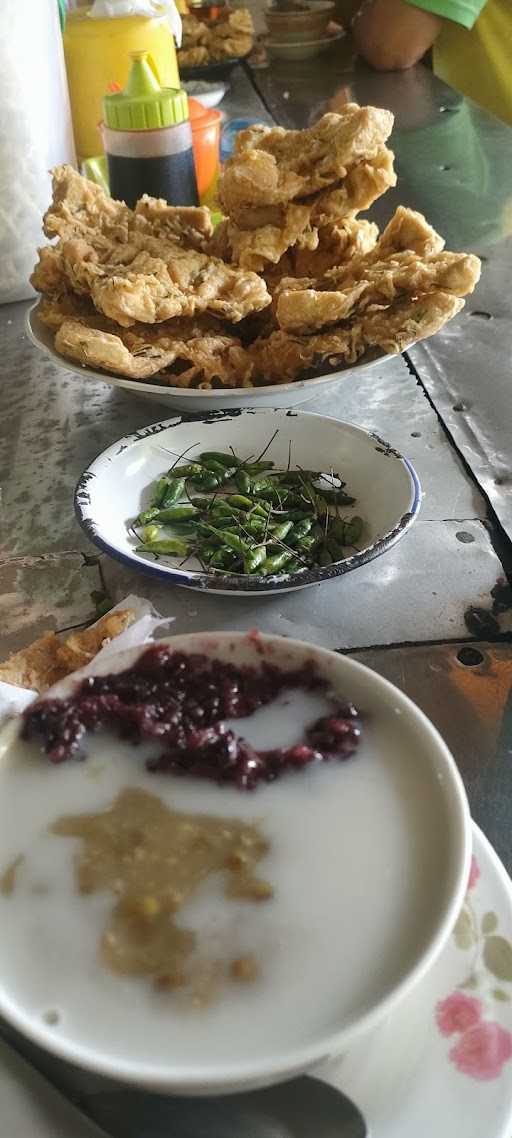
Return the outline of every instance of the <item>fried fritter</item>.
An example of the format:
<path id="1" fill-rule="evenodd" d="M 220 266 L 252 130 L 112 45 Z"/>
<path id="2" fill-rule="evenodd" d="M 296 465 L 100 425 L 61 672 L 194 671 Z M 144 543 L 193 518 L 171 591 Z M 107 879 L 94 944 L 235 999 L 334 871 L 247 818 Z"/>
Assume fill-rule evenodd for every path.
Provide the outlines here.
<path id="1" fill-rule="evenodd" d="M 224 241 L 229 253 L 230 260 L 237 265 L 258 272 L 264 270 L 268 264 L 276 264 L 290 247 L 295 245 L 309 227 L 311 212 L 311 207 L 299 204 L 292 204 L 284 210 L 281 224 L 268 224 L 256 229 L 244 229 L 232 224 L 228 221 L 222 223 L 223 231 L 219 237 Z"/>
<path id="2" fill-rule="evenodd" d="M 56 294 L 67 290 L 67 282 L 60 248 L 52 246 L 43 246 L 38 251 L 38 261 L 30 277 L 30 282 L 36 290 L 42 293 Z"/>
<path id="3" fill-rule="evenodd" d="M 406 298 L 387 308 L 377 308 L 366 313 L 361 322 L 361 331 L 368 346 L 376 345 L 386 353 L 397 353 L 405 350 L 413 344 L 435 333 L 463 309 L 464 301 L 455 295 L 441 291 L 435 291 L 412 300 Z"/>
<path id="4" fill-rule="evenodd" d="M 186 69 L 206 65 L 209 60 L 208 48 L 204 45 L 199 45 L 190 47 L 183 47 L 178 54 L 179 64 L 181 68 Z"/>
<path id="5" fill-rule="evenodd" d="M 386 305 L 403 295 L 412 297 L 438 290 L 461 297 L 473 291 L 480 274 L 480 261 L 472 254 L 440 253 L 420 260 L 415 253 L 403 252 L 363 268 L 363 272 L 353 271 L 349 264 L 347 284 L 341 282 L 338 291 L 332 291 L 333 278 L 328 276 L 314 287 L 302 287 L 306 282 L 282 282 L 276 304 L 276 315 L 279 326 L 289 332 L 308 333 L 349 318 L 355 311 L 359 314 L 373 304 Z"/>
<path id="6" fill-rule="evenodd" d="M 136 322 L 151 323 L 166 321 L 174 317 L 192 316 L 205 311 L 235 323 L 251 312 L 264 308 L 271 301 L 264 281 L 254 273 L 229 266 L 223 262 L 192 250 L 185 250 L 177 246 L 165 245 L 161 240 L 147 238 L 145 249 L 136 251 L 129 260 L 100 263 L 94 254 L 94 250 L 82 241 L 65 241 L 62 251 L 66 275 L 73 291 L 90 295 L 96 308 L 121 326 L 128 327 Z"/>
<path id="7" fill-rule="evenodd" d="M 56 633 L 49 631 L 25 648 L 11 655 L 4 663 L 0 664 L 0 680 L 41 694 L 67 675 L 89 663 L 104 644 L 113 639 L 132 623 L 136 615 L 132 609 L 123 609 L 107 614 L 91 627 L 71 634 L 66 640 L 62 641 Z"/>
<path id="8" fill-rule="evenodd" d="M 60 235 L 61 241 L 49 252 L 43 250 L 31 280 L 35 287 L 45 292 L 61 292 L 65 284 L 76 293 L 90 296 L 97 310 L 126 328 L 138 321 L 152 323 L 203 312 L 214 313 L 233 323 L 271 303 L 264 281 L 254 273 L 228 266 L 193 247 L 201 239 L 211 236 L 212 229 L 208 211 L 169 207 L 155 199 L 143 198 L 136 212 L 106 197 L 101 190 L 65 166 L 54 173 L 54 202 L 45 216 L 46 233 Z"/>
<path id="9" fill-rule="evenodd" d="M 302 131 L 288 131 L 280 127 L 254 126 L 237 134 L 234 154 L 224 165 L 220 186 L 221 202 L 232 220 L 244 225 L 244 210 L 250 206 L 285 204 L 308 196 L 344 180 L 360 165 L 364 170 L 361 176 L 365 184 L 371 181 L 372 162 L 376 161 L 378 166 L 385 165 L 389 153 L 384 146 L 391 130 L 394 117 L 388 111 L 348 104 L 342 114 L 326 114 L 314 126 Z M 357 189 L 354 183 L 349 196 L 354 197 Z M 361 204 L 347 208 L 364 208 Z"/>
<path id="10" fill-rule="evenodd" d="M 344 222 L 353 221 L 357 212 L 370 206 L 395 180 L 392 153 L 383 146 L 375 155 L 373 161 L 359 161 L 346 174 L 340 184 L 296 201 L 236 205 L 231 205 L 231 217 L 225 224 L 223 240 L 232 263 L 263 273 L 271 264 L 277 264 L 288 249 L 299 248 L 314 251 L 320 243 L 320 230 L 324 230 L 323 245 L 326 250 L 330 235 L 336 240 L 336 227 L 343 229 Z M 249 166 L 257 152 L 250 150 L 242 153 L 242 163 L 248 168 L 235 167 L 228 173 L 229 161 L 236 163 L 236 157 L 225 163 L 224 186 L 226 177 L 232 180 L 240 175 L 244 178 L 252 174 Z M 322 260 L 326 268 L 337 263 L 334 248 L 331 256 Z M 262 150 L 264 164 L 269 158 Z"/>
<path id="11" fill-rule="evenodd" d="M 353 336 L 348 326 L 334 329 L 328 332 L 309 336 L 294 336 L 281 330 L 274 331 L 270 336 L 255 342 L 250 349 L 254 362 L 255 381 L 261 384 L 276 384 L 295 381 L 328 361 L 327 370 L 355 363 L 365 349 L 364 343 Z"/>
<path id="12" fill-rule="evenodd" d="M 371 349 L 380 348 L 383 353 L 399 352 L 435 332 L 462 309 L 464 302 L 451 294 L 436 291 L 412 300 L 407 298 L 385 307 L 373 306 L 361 317 L 334 327 L 328 331 L 306 336 L 293 335 L 282 330 L 274 332 L 268 338 L 257 340 L 251 349 L 255 370 L 255 382 L 272 384 L 292 381 L 312 371 L 322 368 L 331 371 L 352 365 Z"/>
<path id="13" fill-rule="evenodd" d="M 210 210 L 205 207 L 171 206 L 163 199 L 157 199 L 144 194 L 135 205 L 135 226 L 138 227 L 140 218 L 149 223 L 148 228 L 152 235 L 157 235 L 161 234 L 173 240 L 177 239 L 186 247 L 192 247 L 198 250 L 204 249 L 206 241 L 210 239 L 213 233 L 213 227 Z"/>
<path id="14" fill-rule="evenodd" d="M 423 257 L 441 252 L 445 245 L 445 241 L 429 224 L 421 213 L 400 205 L 381 235 L 376 250 L 376 254 L 379 259 L 391 253 L 409 250 Z"/>
<path id="15" fill-rule="evenodd" d="M 153 327 L 138 324 L 135 328 L 123 329 L 110 322 L 97 317 L 93 320 L 64 320 L 57 332 L 54 346 L 66 357 L 88 366 L 137 380 L 145 380 L 165 370 L 166 375 L 159 375 L 159 382 L 181 386 L 200 385 L 209 386 L 216 379 L 228 386 L 240 386 L 251 377 L 253 367 L 251 357 L 246 353 L 239 339 L 217 327 L 213 321 L 173 321 Z M 239 378 L 239 384 L 234 382 L 236 372 Z"/>
<path id="16" fill-rule="evenodd" d="M 200 44 L 206 44 L 208 40 L 209 36 L 207 25 L 193 15 L 186 14 L 182 16 L 182 46 L 186 48 Z"/>
<path id="17" fill-rule="evenodd" d="M 183 68 L 204 65 L 211 61 L 218 61 L 229 58 L 245 56 L 250 52 L 254 41 L 254 27 L 249 9 L 237 9 L 222 16 L 208 25 L 193 15 L 184 16 L 182 20 L 183 33 L 182 46 L 178 53 L 179 64 Z"/>
<path id="18" fill-rule="evenodd" d="M 93 318 L 98 316 L 90 299 L 84 296 L 78 296 L 68 291 L 57 294 L 46 294 L 41 297 L 37 309 L 37 313 L 42 324 L 51 329 L 57 330 L 65 320 L 76 318 Z"/>
<path id="19" fill-rule="evenodd" d="M 316 242 L 310 244 L 298 242 L 284 254 L 274 268 L 266 268 L 265 278 L 269 291 L 273 294 L 279 287 L 284 278 L 305 278 L 309 280 L 323 277 L 334 266 L 347 265 L 351 260 L 362 256 L 371 251 L 377 240 L 379 228 L 373 223 L 355 218 L 346 218 L 337 222 L 327 220 L 316 229 Z"/>

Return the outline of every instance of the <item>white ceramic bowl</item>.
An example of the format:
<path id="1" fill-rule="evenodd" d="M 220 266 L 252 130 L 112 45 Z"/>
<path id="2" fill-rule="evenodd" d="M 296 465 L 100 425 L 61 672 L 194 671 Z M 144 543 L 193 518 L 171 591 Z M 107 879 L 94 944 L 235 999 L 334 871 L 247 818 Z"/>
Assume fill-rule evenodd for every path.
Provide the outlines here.
<path id="1" fill-rule="evenodd" d="M 136 381 L 86 367 L 62 357 L 54 348 L 54 333 L 41 322 L 37 314 L 38 302 L 27 312 L 26 323 L 27 334 L 34 345 L 41 350 L 60 368 L 76 374 L 85 382 L 89 379 L 99 380 L 109 385 L 127 390 L 134 394 L 188 413 L 229 408 L 252 407 L 288 407 L 300 405 L 327 392 L 341 381 L 378 365 L 392 356 L 386 355 L 346 369 L 291 383 L 276 384 L 251 388 L 229 388 L 204 391 L 197 389 L 183 389 L 145 381 Z"/>
<path id="2" fill-rule="evenodd" d="M 279 59 L 290 61 L 301 61 L 312 58 L 322 53 L 345 36 L 345 31 L 340 32 L 313 40 L 296 42 L 283 42 L 279 40 L 267 39 L 266 44 L 270 56 Z"/>
<path id="3" fill-rule="evenodd" d="M 210 109 L 216 107 L 222 100 L 225 96 L 228 90 L 228 84 L 220 82 L 215 83 L 204 80 L 191 80 L 182 84 L 183 88 L 191 98 L 192 97 L 206 108 Z"/>
<path id="4" fill-rule="evenodd" d="M 363 716 L 363 739 L 355 756 L 345 763 L 323 763 L 246 792 L 200 780 L 147 773 L 131 746 L 101 732 L 87 738 L 88 759 L 55 766 L 18 738 L 16 721 L 0 735 L 0 868 L 24 851 L 26 858 L 12 896 L 0 896 L 0 1013 L 37 1043 L 77 1065 L 152 1089 L 199 1094 L 243 1090 L 285 1079 L 343 1051 L 386 1016 L 432 966 L 451 931 L 463 899 L 469 871 L 470 831 L 468 808 L 460 776 L 444 742 L 425 716 L 394 686 L 352 659 L 289 639 L 227 632 L 182 636 L 167 640 L 174 648 L 259 667 L 265 659 L 286 670 L 311 661 L 336 695 L 354 702 Z M 144 786 L 178 809 L 257 821 L 271 844 L 260 871 L 274 886 L 274 899 L 262 907 L 223 899 L 222 888 L 203 900 L 200 910 L 183 909 L 182 923 L 217 936 L 216 948 L 233 953 L 253 949 L 262 964 L 256 985 L 229 985 L 215 1005 L 201 1012 L 183 1012 L 170 996 L 162 1005 L 144 981 L 111 976 L 96 961 L 97 944 L 111 900 L 103 896 L 75 899 L 71 865 L 75 840 L 51 837 L 47 827 L 63 813 L 104 809 L 124 785 Z M 241 731 L 258 746 L 293 744 L 319 712 L 303 706 L 311 696 L 287 694 L 280 699 L 278 719 L 259 712 L 259 727 L 245 719 Z M 121 670 L 135 662 L 139 648 L 95 663 L 96 673 Z M 71 694 L 77 677 L 69 677 L 51 693 L 62 698 Z"/>
<path id="5" fill-rule="evenodd" d="M 113 443 L 82 474 L 75 491 L 75 509 L 79 521 L 90 539 L 106 552 L 127 565 L 179 585 L 228 595 L 264 595 L 303 588 L 338 577 L 381 555 L 401 539 L 416 518 L 421 504 L 421 489 L 413 466 L 380 438 L 353 425 L 306 412 L 263 409 L 216 413 L 190 421 L 178 418 L 151 425 Z M 347 484 L 347 493 L 356 498 L 356 504 L 346 510 L 347 515 L 358 514 L 366 520 L 357 551 L 336 564 L 295 574 L 265 577 L 204 573 L 197 561 L 181 566 L 182 558 L 136 554 L 137 539 L 129 532 L 128 523 L 150 504 L 151 486 L 184 453 L 188 462 L 203 450 L 228 451 L 231 446 L 240 457 L 258 456 L 268 446 L 266 457 L 285 470 L 291 456 L 291 466 L 325 471 L 338 470 Z"/>

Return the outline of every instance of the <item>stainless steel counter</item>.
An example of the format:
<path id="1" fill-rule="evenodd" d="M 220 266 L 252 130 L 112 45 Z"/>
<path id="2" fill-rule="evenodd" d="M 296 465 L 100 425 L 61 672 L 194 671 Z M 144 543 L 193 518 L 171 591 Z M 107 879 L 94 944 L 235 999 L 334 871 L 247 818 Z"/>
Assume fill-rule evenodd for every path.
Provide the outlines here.
<path id="1" fill-rule="evenodd" d="M 93 618 L 99 597 L 119 599 L 130 590 L 146 594 L 165 615 L 175 615 L 175 631 L 259 627 L 354 653 L 410 693 L 445 733 L 463 773 L 474 814 L 512 869 L 512 839 L 507 819 L 510 756 L 512 751 L 510 610 L 492 614 L 492 590 L 511 562 L 512 515 L 507 484 L 512 468 L 507 360 L 511 321 L 506 284 L 507 251 L 505 174 L 512 132 L 474 109 L 420 67 L 401 75 L 379 76 L 354 63 L 347 45 L 314 62 L 235 72 L 224 108 L 227 117 L 281 122 L 301 127 L 348 98 L 392 107 L 397 116 L 396 148 L 400 187 L 386 196 L 374 214 L 382 224 L 399 200 L 423 210 L 453 246 L 475 248 L 486 257 L 482 284 L 463 315 L 435 339 L 363 376 L 356 384 L 348 378 L 331 394 L 307 405 L 308 409 L 344 418 L 377 431 L 415 462 L 425 493 L 420 520 L 402 542 L 384 558 L 334 582 L 285 597 L 237 601 L 166 587 L 99 556 L 77 525 L 72 510 L 72 488 L 85 465 L 115 438 L 168 414 L 164 408 L 57 369 L 28 344 L 23 327 L 25 304 L 0 308 L 2 544 L 0 565 L 2 630 L 1 657 L 51 627 L 65 629 Z"/>

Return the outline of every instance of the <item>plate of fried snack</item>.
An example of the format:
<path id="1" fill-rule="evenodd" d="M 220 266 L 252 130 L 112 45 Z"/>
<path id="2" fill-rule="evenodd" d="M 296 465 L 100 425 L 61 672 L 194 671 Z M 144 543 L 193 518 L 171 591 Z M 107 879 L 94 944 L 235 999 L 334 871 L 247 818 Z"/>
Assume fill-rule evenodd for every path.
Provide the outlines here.
<path id="1" fill-rule="evenodd" d="M 225 73 L 250 54 L 254 43 L 255 32 L 251 15 L 248 9 L 231 10 L 227 7 L 220 10 L 219 18 L 209 21 L 202 20 L 199 15 L 191 13 L 182 17 L 182 45 L 178 52 L 178 62 L 181 75 L 185 78 L 202 78 Z"/>
<path id="2" fill-rule="evenodd" d="M 43 296 L 28 317 L 28 334 L 56 363 L 87 378 L 100 379 L 187 411 L 243 406 L 290 406 L 302 403 L 435 332 L 460 312 L 479 278 L 481 264 L 475 255 L 444 250 L 444 242 L 421 214 L 399 205 L 383 231 L 361 214 L 396 181 L 391 150 L 386 146 L 394 120 L 389 111 L 349 103 L 340 114 L 329 113 L 304 131 L 254 125 L 238 133 L 233 154 L 222 166 L 219 194 L 224 217 L 217 226 L 208 208 L 174 207 L 145 195 L 132 211 L 66 166 L 53 171 L 53 200 L 44 217 L 44 231 L 51 243 L 41 248 L 31 282 Z"/>

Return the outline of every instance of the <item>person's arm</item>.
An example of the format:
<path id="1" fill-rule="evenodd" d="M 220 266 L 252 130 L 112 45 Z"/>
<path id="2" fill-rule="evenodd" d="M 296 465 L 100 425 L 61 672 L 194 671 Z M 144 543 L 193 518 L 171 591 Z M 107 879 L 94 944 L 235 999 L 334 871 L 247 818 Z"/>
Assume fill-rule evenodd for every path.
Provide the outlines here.
<path id="1" fill-rule="evenodd" d="M 421 8 L 415 7 L 403 0 L 366 0 L 354 19 L 352 27 L 354 41 L 358 52 L 371 66 L 378 70 L 402 70 L 411 67 L 421 59 L 433 44 L 441 29 L 443 22 L 441 17 Z"/>

